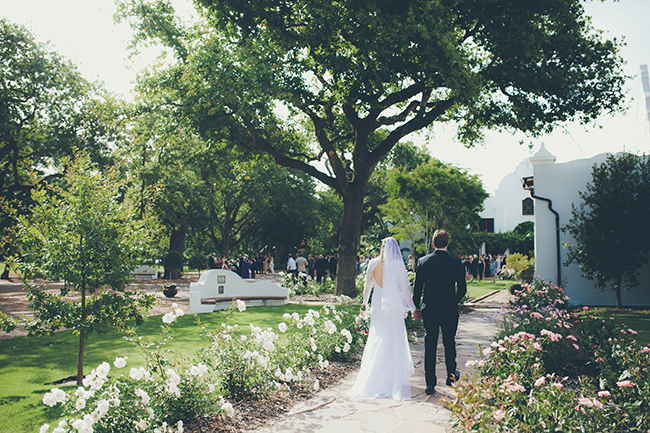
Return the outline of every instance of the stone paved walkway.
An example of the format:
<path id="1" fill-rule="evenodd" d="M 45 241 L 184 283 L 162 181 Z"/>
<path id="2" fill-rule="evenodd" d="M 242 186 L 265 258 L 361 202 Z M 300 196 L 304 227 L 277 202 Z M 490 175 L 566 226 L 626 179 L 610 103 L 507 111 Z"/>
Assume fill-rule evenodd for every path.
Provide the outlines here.
<path id="1" fill-rule="evenodd" d="M 356 377 L 357 371 L 352 372 L 336 386 L 322 391 L 316 397 L 298 404 L 287 414 L 280 417 L 266 426 L 251 432 L 260 433 L 298 432 L 305 433 L 352 433 L 356 432 L 371 433 L 439 433 L 452 431 L 451 412 L 443 406 L 445 399 L 453 399 L 455 395 L 452 387 L 447 387 L 440 379 L 445 377 L 445 372 L 442 343 L 441 342 L 438 351 L 437 375 L 440 381 L 435 394 L 428 396 L 424 393 L 425 385 L 423 365 L 424 347 L 422 342 L 417 342 L 411 345 L 411 351 L 416 370 L 411 378 L 412 401 L 398 401 L 386 399 L 358 400 L 348 397 L 345 392 L 350 389 Z M 471 369 L 465 366 L 465 362 L 472 359 L 478 359 L 478 343 L 488 344 L 497 331 L 496 320 L 500 305 L 507 301 L 507 292 L 501 291 L 477 303 L 471 312 L 461 315 L 457 337 L 458 367 L 462 375 L 470 373 Z"/>

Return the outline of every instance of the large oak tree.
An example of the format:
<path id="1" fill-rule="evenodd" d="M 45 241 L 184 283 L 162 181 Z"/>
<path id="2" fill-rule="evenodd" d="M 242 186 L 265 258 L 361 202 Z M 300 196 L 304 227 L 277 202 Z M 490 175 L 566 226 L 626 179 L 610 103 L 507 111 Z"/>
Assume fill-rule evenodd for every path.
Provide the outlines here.
<path id="1" fill-rule="evenodd" d="M 203 19 L 198 25 L 183 28 L 166 1 L 126 0 L 120 4 L 122 17 L 131 17 L 137 38 L 159 39 L 174 50 L 178 62 L 161 75 L 158 83 L 178 89 L 174 103 L 208 137 L 226 127 L 238 134 L 237 144 L 270 153 L 279 164 L 303 171 L 339 192 L 344 204 L 338 254 L 337 292 L 355 295 L 355 263 L 368 181 L 376 166 L 401 139 L 436 122 L 456 121 L 460 140 L 470 144 L 480 140 L 484 129 L 518 130 L 537 135 L 569 120 L 591 121 L 604 111 L 617 111 L 622 98 L 623 78 L 617 42 L 605 40 L 591 27 L 580 0 L 411 0 L 397 2 L 382 0 L 197 0 Z M 298 128 L 305 128 L 312 138 L 308 146 L 298 146 L 291 137 Z M 279 105 L 289 111 L 291 123 L 276 117 Z M 377 143 L 370 138 L 381 129 L 383 139 Z"/>

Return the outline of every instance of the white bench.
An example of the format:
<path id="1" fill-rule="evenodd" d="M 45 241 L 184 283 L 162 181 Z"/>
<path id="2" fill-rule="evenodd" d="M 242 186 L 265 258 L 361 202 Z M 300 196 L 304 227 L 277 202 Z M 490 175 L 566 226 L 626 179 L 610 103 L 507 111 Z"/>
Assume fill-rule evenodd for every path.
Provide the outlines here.
<path id="1" fill-rule="evenodd" d="M 267 281 L 259 280 L 246 281 L 233 271 L 218 269 L 212 269 L 203 273 L 198 282 L 190 284 L 190 313 L 206 313 L 229 308 L 235 298 L 244 301 L 247 306 L 257 306 L 284 305 L 288 303 L 288 290 L 280 286 Z"/>
<path id="2" fill-rule="evenodd" d="M 157 279 L 158 275 L 158 271 L 150 266 L 140 266 L 131 272 L 131 275 L 137 280 L 144 280 Z"/>

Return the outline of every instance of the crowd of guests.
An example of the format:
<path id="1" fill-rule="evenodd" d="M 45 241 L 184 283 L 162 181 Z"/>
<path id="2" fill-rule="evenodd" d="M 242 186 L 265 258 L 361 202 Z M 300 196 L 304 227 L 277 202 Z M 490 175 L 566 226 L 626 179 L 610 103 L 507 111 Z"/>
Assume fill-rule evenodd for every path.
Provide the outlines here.
<path id="1" fill-rule="evenodd" d="M 287 272 L 293 276 L 296 281 L 300 276 L 305 286 L 308 278 L 320 283 L 327 277 L 334 279 L 336 275 L 338 259 L 335 253 L 324 254 L 303 256 L 299 251 L 295 258 L 290 253 L 287 262 Z"/>
<path id="2" fill-rule="evenodd" d="M 485 254 L 483 255 L 473 255 L 461 256 L 460 258 L 465 268 L 466 273 L 466 277 L 471 283 L 476 279 L 481 282 L 484 278 L 492 278 L 493 282 L 496 282 L 496 279 L 505 279 L 510 275 L 506 269 L 506 255 L 499 255 Z"/>
<path id="3" fill-rule="evenodd" d="M 208 257 L 208 269 L 223 269 L 232 271 L 244 278 L 255 278 L 255 274 L 273 274 L 275 271 L 274 259 L 272 254 L 261 255 L 257 254 L 250 256 L 246 254 L 240 254 L 237 259 L 234 258 L 220 257 L 213 254 Z"/>
<path id="4" fill-rule="evenodd" d="M 295 256 L 289 254 L 287 262 L 287 273 L 291 274 L 295 280 L 302 277 L 303 284 L 307 284 L 307 278 L 320 283 L 326 278 L 335 279 L 338 261 L 335 253 L 303 256 L 299 251 Z M 240 254 L 238 259 L 219 257 L 214 254 L 208 256 L 208 269 L 224 269 L 234 271 L 243 278 L 255 278 L 255 274 L 275 274 L 274 256 L 270 253 L 265 255 L 256 254 L 251 256 L 244 254 Z M 471 283 L 475 280 L 481 281 L 491 277 L 494 283 L 498 279 L 507 279 L 512 277 L 506 267 L 506 255 L 483 254 L 460 256 L 466 272 L 466 277 Z M 368 263 L 373 257 L 361 255 L 357 257 L 357 273 L 365 273 Z M 408 271 L 415 271 L 417 259 L 409 254 L 407 266 Z"/>
<path id="5" fill-rule="evenodd" d="M 506 268 L 506 260 L 507 256 L 502 254 L 497 255 L 489 254 L 482 255 L 463 255 L 459 257 L 464 265 L 466 273 L 466 277 L 471 283 L 475 280 L 481 281 L 487 278 L 492 278 L 494 283 L 498 279 L 512 279 L 511 271 Z M 372 257 L 361 256 L 357 262 L 357 269 L 358 273 L 364 273 L 368 263 Z M 414 272 L 417 265 L 417 259 L 410 254 L 406 264 L 408 270 Z"/>

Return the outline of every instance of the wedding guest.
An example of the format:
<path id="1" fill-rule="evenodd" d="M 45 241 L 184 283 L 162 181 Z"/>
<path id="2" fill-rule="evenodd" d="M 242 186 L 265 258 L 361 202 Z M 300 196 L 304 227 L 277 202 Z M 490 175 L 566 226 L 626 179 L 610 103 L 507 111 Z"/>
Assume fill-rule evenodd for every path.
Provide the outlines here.
<path id="1" fill-rule="evenodd" d="M 329 258 L 328 261 L 328 270 L 333 280 L 336 276 L 337 268 L 338 259 L 337 261 L 337 256 L 333 253 L 331 253 Z"/>
<path id="2" fill-rule="evenodd" d="M 302 253 L 297 253 L 297 258 L 295 259 L 296 269 L 296 273 L 301 279 L 304 286 L 308 285 L 307 284 L 307 276 L 308 260 L 303 257 Z"/>
<path id="3" fill-rule="evenodd" d="M 269 272 L 269 258 L 268 253 L 263 261 L 263 274 L 268 274 Z"/>
<path id="4" fill-rule="evenodd" d="M 287 268 L 287 272 L 291 275 L 294 283 L 296 282 L 296 263 L 291 254 L 288 255 Z"/>
<path id="5" fill-rule="evenodd" d="M 315 263 L 316 281 L 318 283 L 322 282 L 322 280 L 326 275 L 328 267 L 328 261 L 324 256 L 323 254 L 320 254 L 318 259 L 317 259 Z"/>

